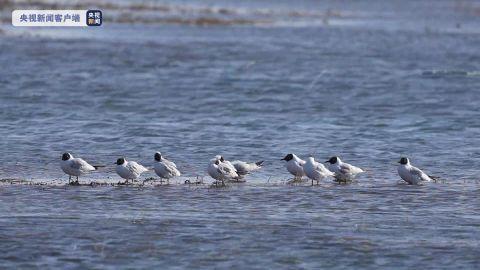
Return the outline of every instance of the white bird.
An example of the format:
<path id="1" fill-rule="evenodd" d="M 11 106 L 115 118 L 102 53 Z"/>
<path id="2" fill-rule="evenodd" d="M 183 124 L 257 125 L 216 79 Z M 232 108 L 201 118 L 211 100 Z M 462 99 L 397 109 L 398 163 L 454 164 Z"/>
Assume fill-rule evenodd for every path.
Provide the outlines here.
<path id="1" fill-rule="evenodd" d="M 224 175 L 219 166 L 220 162 L 220 160 L 218 159 L 210 163 L 207 169 L 208 174 L 214 179 L 220 181 L 224 181 Z"/>
<path id="2" fill-rule="evenodd" d="M 434 180 L 434 177 L 430 176 L 426 174 L 421 170 L 411 165 L 409 159 L 405 157 L 402 157 L 399 162 L 400 164 L 397 169 L 399 176 L 405 181 L 409 184 L 414 185 L 416 185 L 424 181 L 429 182 Z"/>
<path id="3" fill-rule="evenodd" d="M 230 181 L 241 182 L 241 176 L 239 172 L 237 170 L 236 166 L 233 165 L 232 162 L 231 162 L 227 160 L 222 156 L 221 155 L 217 155 L 213 160 L 219 159 L 218 160 L 220 161 L 219 166 L 219 167 L 224 168 L 228 172 L 234 172 L 236 173 L 231 173 L 231 175 L 228 180 Z"/>
<path id="4" fill-rule="evenodd" d="M 333 177 L 335 174 L 329 170 L 322 164 L 315 161 L 313 157 L 309 157 L 306 162 L 303 166 L 303 169 L 307 177 L 309 177 L 312 181 L 312 186 L 314 180 L 318 182 L 317 183 L 318 185 L 319 181 L 330 176 Z"/>
<path id="5" fill-rule="evenodd" d="M 305 174 L 303 168 L 304 163 L 305 165 L 305 161 L 300 159 L 294 154 L 288 154 L 282 159 L 280 160 L 286 160 L 286 167 L 289 172 L 293 175 L 294 175 L 294 180 L 301 179 Z"/>
<path id="6" fill-rule="evenodd" d="M 215 158 L 219 157 L 220 162 L 220 166 L 223 166 L 227 168 L 231 171 L 236 171 L 234 172 L 238 173 L 235 166 L 229 161 L 225 159 L 224 158 L 223 156 L 219 155 L 218 154 Z"/>
<path id="7" fill-rule="evenodd" d="M 238 160 L 236 160 L 231 162 L 232 166 L 233 165 L 237 172 L 240 177 L 242 177 L 252 172 L 260 169 L 261 168 L 264 161 L 254 162 L 256 163 L 250 163 Z"/>
<path id="8" fill-rule="evenodd" d="M 171 161 L 168 160 L 162 156 L 160 152 L 156 152 L 154 156 L 155 161 L 154 168 L 155 173 L 162 179 L 167 179 L 167 181 L 171 178 L 182 175 L 181 174 L 180 172 L 177 168 L 175 163 Z"/>
<path id="9" fill-rule="evenodd" d="M 224 184 L 225 180 L 231 180 L 238 179 L 238 175 L 233 165 L 221 161 L 221 156 L 218 156 L 211 160 L 211 161 L 207 169 L 208 174 L 213 178 L 216 180 L 221 181 L 223 185 Z"/>
<path id="10" fill-rule="evenodd" d="M 136 179 L 143 173 L 147 171 L 148 171 L 148 169 L 134 161 L 127 161 L 124 157 L 117 159 L 116 165 L 116 171 L 119 176 L 125 179 L 127 184 L 130 178 L 132 181 Z"/>
<path id="11" fill-rule="evenodd" d="M 335 179 L 338 181 L 351 181 L 355 178 L 357 174 L 362 173 L 365 171 L 360 168 L 347 163 L 342 162 L 339 157 L 333 156 L 335 157 L 332 157 L 327 161 L 326 162 L 330 163 L 329 168 L 329 170 L 335 173 Z"/>
<path id="12" fill-rule="evenodd" d="M 69 175 L 69 183 L 70 185 L 72 176 L 76 176 L 76 182 L 78 185 L 78 177 L 82 175 L 84 175 L 92 171 L 94 171 L 103 166 L 93 166 L 88 163 L 82 159 L 80 158 L 75 158 L 69 153 L 65 153 L 62 155 L 61 168 L 65 173 Z"/>

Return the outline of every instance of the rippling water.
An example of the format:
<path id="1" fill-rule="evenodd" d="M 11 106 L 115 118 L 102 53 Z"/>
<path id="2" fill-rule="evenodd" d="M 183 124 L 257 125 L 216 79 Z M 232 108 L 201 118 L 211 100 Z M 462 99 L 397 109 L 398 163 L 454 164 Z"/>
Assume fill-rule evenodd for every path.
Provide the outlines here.
<path id="1" fill-rule="evenodd" d="M 0 179 L 19 179 L 24 185 L 2 183 L 0 190 L 0 265 L 18 268 L 153 268 L 284 268 L 291 269 L 336 268 L 478 268 L 480 235 L 478 169 L 480 165 L 480 34 L 480 4 L 460 1 L 402 1 L 328 2 L 255 2 L 211 1 L 204 3 L 185 1 L 150 1 L 142 8 L 132 1 L 102 2 L 99 6 L 111 21 L 96 29 L 15 29 L 5 24 L 0 27 Z M 113 170 L 113 163 L 120 155 L 152 167 L 154 151 L 160 151 L 177 162 L 184 176 L 169 186 L 93 187 L 68 187 L 59 166 L 60 154 L 67 150 L 93 163 L 109 165 L 105 169 L 82 179 L 82 183 L 119 181 Z M 319 186 L 285 184 L 289 176 L 279 159 L 291 151 L 303 157 L 312 154 L 321 161 L 334 154 L 369 171 L 355 183 L 341 186 L 327 181 Z M 265 169 L 247 178 L 247 183 L 221 188 L 209 188 L 205 170 L 209 159 L 219 153 L 230 159 L 265 160 Z M 403 155 L 409 156 L 413 163 L 444 180 L 414 188 L 398 181 L 395 162 Z M 141 15 L 155 6 L 149 20 L 122 21 L 116 5 L 123 5 Z M 184 186 L 182 181 L 203 175 L 206 185 Z M 2 13 L 25 4 L 8 2 Z"/>

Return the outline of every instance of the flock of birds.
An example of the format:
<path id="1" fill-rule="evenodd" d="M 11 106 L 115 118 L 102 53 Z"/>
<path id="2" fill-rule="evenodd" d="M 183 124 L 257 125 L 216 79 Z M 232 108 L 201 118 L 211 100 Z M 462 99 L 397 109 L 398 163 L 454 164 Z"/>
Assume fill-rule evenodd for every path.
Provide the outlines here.
<path id="1" fill-rule="evenodd" d="M 317 162 L 311 155 L 306 161 L 301 159 L 294 154 L 287 154 L 282 160 L 284 160 L 286 169 L 294 176 L 294 180 L 301 180 L 304 175 L 311 179 L 313 185 L 315 180 L 317 184 L 323 179 L 332 178 L 339 182 L 345 182 L 352 181 L 358 174 L 366 172 L 363 169 L 344 162 L 337 156 L 332 157 L 324 163 L 328 163 L 328 168 L 321 163 Z M 210 162 L 207 168 L 208 174 L 219 183 L 223 185 L 228 181 L 243 182 L 246 175 L 262 168 L 263 161 L 251 163 L 238 160 L 230 162 L 220 155 L 216 155 Z M 69 153 L 62 154 L 61 168 L 69 177 L 69 184 L 78 184 L 78 178 L 103 166 L 94 166 L 80 158 L 75 158 Z M 399 175 L 406 183 L 415 185 L 425 182 L 433 181 L 435 177 L 429 176 L 421 170 L 411 165 L 408 158 L 403 157 L 399 160 L 398 173 Z M 123 157 L 116 160 L 116 173 L 128 182 L 129 180 L 134 181 L 139 178 L 142 173 L 150 170 L 135 161 L 128 161 Z M 161 181 L 170 179 L 181 175 L 175 163 L 165 158 L 159 151 L 154 154 L 154 171 L 159 176 Z M 72 181 L 72 177 L 76 177 L 76 181 Z"/>

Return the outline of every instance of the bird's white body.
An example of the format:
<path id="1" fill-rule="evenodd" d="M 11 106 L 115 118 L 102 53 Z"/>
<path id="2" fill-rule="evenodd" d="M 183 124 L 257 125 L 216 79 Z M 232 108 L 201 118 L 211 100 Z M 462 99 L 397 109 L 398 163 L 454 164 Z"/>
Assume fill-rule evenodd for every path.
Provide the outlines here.
<path id="1" fill-rule="evenodd" d="M 218 164 L 220 170 L 221 170 L 226 177 L 227 179 L 232 180 L 238 178 L 239 176 L 234 166 L 228 161 L 224 162 L 220 162 L 219 166 Z"/>
<path id="2" fill-rule="evenodd" d="M 71 158 L 67 160 L 62 160 L 61 163 L 61 168 L 64 172 L 70 176 L 80 176 L 96 170 L 95 167 L 94 167 L 82 159 L 80 158 L 73 158 L 73 156 L 71 156 Z"/>
<path id="3" fill-rule="evenodd" d="M 231 173 L 233 172 L 236 176 L 234 177 L 238 177 L 237 171 L 236 169 L 230 161 L 226 160 L 220 162 L 219 166 L 224 168 L 227 169 L 228 172 Z"/>
<path id="4" fill-rule="evenodd" d="M 178 170 L 175 163 L 168 160 L 164 158 L 163 157 L 160 161 L 156 161 L 154 165 L 154 169 L 156 174 L 160 177 L 165 179 L 169 179 L 181 175 L 180 171 Z"/>
<path id="5" fill-rule="evenodd" d="M 218 165 L 219 164 L 211 163 L 210 163 L 207 169 L 208 174 L 214 179 L 216 180 L 223 181 L 225 178 L 224 174 L 223 174 Z"/>
<path id="6" fill-rule="evenodd" d="M 307 177 L 308 177 L 312 180 L 319 181 L 325 178 L 334 176 L 334 173 L 329 170 L 322 164 L 315 161 L 313 157 L 309 157 L 306 162 L 303 166 L 303 169 Z"/>
<path id="7" fill-rule="evenodd" d="M 298 157 L 294 154 L 293 155 L 292 153 L 293 157 L 291 160 L 287 161 L 285 166 L 290 173 L 296 177 L 303 177 L 305 174 L 303 167 L 303 166 L 306 162 Z"/>
<path id="8" fill-rule="evenodd" d="M 340 158 L 337 158 L 337 162 L 328 166 L 328 169 L 334 173 L 335 175 L 335 179 L 339 181 L 349 181 L 353 180 L 356 176 L 356 175 L 364 172 L 365 171 L 360 168 L 352 165 L 341 161 Z"/>
<path id="9" fill-rule="evenodd" d="M 119 176 L 127 180 L 131 179 L 134 180 L 138 178 L 141 174 L 147 171 L 148 171 L 148 169 L 134 161 L 126 161 L 122 164 L 116 166 L 116 171 Z"/>
<path id="10" fill-rule="evenodd" d="M 242 176 L 248 174 L 261 168 L 261 165 L 258 165 L 262 163 L 263 162 L 251 163 L 250 163 L 238 160 L 234 160 L 236 161 L 232 161 L 231 163 L 234 167 L 239 175 Z"/>
<path id="11" fill-rule="evenodd" d="M 220 159 L 212 159 L 207 169 L 208 174 L 213 178 L 220 181 L 231 180 L 238 179 L 239 176 L 234 166 L 228 161 L 223 161 L 225 162 L 220 161 Z"/>
<path id="12" fill-rule="evenodd" d="M 425 181 L 426 182 L 432 181 L 432 180 L 429 176 L 419 169 L 411 165 L 409 161 L 408 160 L 407 164 L 400 164 L 397 169 L 399 176 L 405 181 L 410 184 L 415 185 Z"/>

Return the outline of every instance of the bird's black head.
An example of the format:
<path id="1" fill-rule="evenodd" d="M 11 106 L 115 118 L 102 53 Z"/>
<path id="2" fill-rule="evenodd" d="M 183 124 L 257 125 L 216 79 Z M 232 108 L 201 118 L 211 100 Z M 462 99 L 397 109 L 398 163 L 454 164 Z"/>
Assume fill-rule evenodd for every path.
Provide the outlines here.
<path id="1" fill-rule="evenodd" d="M 62 160 L 65 160 L 63 161 L 68 160 L 72 157 L 71 156 L 69 153 L 64 153 L 62 156 Z"/>
<path id="2" fill-rule="evenodd" d="M 220 160 L 217 159 L 215 162 L 216 165 L 219 165 L 220 164 Z"/>
<path id="3" fill-rule="evenodd" d="M 126 160 L 124 160 L 126 159 L 122 157 L 122 158 L 117 159 L 117 160 L 116 164 L 119 165 L 120 165 L 124 164 Z"/>
<path id="4" fill-rule="evenodd" d="M 293 159 L 293 154 L 288 154 L 282 159 L 280 160 L 284 160 L 288 162 L 289 161 Z"/>
<path id="5" fill-rule="evenodd" d="M 156 152 L 154 156 L 154 159 L 157 161 L 161 161 L 162 157 L 160 152 Z"/>
<path id="6" fill-rule="evenodd" d="M 223 156 L 220 156 L 220 162 L 224 162 L 225 160 Z"/>
<path id="7" fill-rule="evenodd" d="M 402 157 L 399 161 L 400 164 L 405 165 L 408 163 L 408 158 L 404 157 Z"/>
<path id="8" fill-rule="evenodd" d="M 333 157 L 332 157 L 328 160 L 326 162 L 333 164 L 337 163 L 338 159 L 339 158 L 335 156 Z"/>

